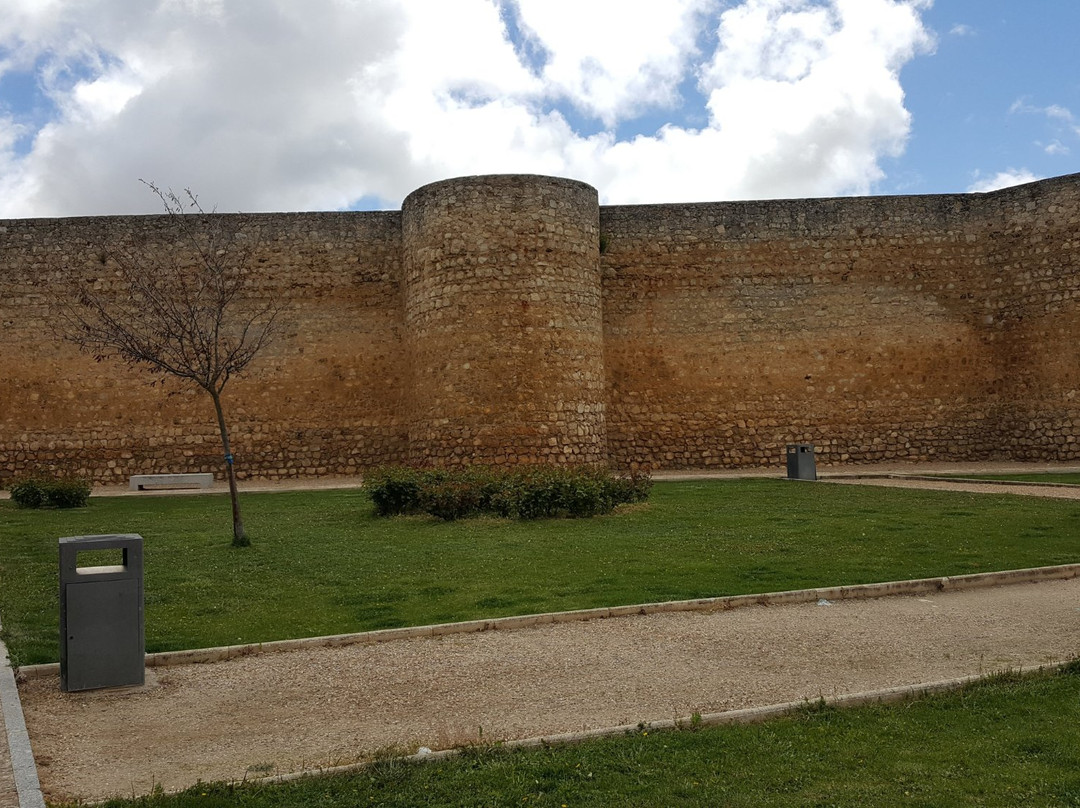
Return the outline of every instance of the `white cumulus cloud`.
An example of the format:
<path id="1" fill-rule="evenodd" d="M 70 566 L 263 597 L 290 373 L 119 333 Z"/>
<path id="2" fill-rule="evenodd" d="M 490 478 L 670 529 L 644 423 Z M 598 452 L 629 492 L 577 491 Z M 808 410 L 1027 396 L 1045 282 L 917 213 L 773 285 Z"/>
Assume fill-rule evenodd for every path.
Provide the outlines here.
<path id="1" fill-rule="evenodd" d="M 665 0 L 304 0 L 164 0 L 154 4 L 115 0 L 8 0 L 0 22 L 0 76 L 31 72 L 50 115 L 35 121 L 0 97 L 0 217 L 153 211 L 155 201 L 136 180 L 140 177 L 178 188 L 189 186 L 223 210 L 335 209 L 373 198 L 390 208 L 423 182 L 470 173 L 533 172 L 570 176 L 593 183 L 607 202 L 670 201 L 866 193 L 883 177 L 882 160 L 903 151 L 911 128 L 899 70 L 933 43 L 920 18 L 930 0 Z"/>
<path id="2" fill-rule="evenodd" d="M 609 126 L 650 107 L 672 108 L 679 100 L 678 85 L 685 78 L 689 61 L 697 55 L 695 38 L 708 12 L 716 6 L 714 0 L 667 0 L 647 5 L 619 0 L 517 0 L 515 5 L 526 35 L 549 58 L 541 72 L 547 93 L 565 97 L 586 114 L 596 116 Z"/>
<path id="3" fill-rule="evenodd" d="M 721 14 L 717 32 L 719 45 L 700 71 L 700 88 L 707 98 L 708 126 L 696 131 L 671 126 L 656 136 L 614 146 L 606 158 L 614 167 L 605 186 L 613 197 L 643 201 L 660 196 L 664 201 L 867 193 L 882 176 L 879 159 L 901 152 L 911 128 L 898 73 L 905 62 L 932 43 L 918 15 L 919 4 L 877 0 L 839 0 L 826 4 L 786 0 L 749 0 Z"/>
<path id="4" fill-rule="evenodd" d="M 975 181 L 969 186 L 967 190 L 974 193 L 988 192 L 1004 188 L 1036 181 L 1042 178 L 1025 169 L 1009 169 L 988 177 L 976 176 Z"/>

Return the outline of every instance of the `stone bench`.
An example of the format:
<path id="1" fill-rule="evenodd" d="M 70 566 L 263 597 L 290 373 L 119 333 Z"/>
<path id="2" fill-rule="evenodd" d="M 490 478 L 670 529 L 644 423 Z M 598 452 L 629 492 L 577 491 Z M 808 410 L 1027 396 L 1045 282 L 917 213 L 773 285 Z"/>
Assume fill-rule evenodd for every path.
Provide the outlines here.
<path id="1" fill-rule="evenodd" d="M 175 474 L 154 474 L 132 475 L 129 480 L 130 490 L 136 491 L 145 490 L 179 488 L 211 488 L 215 479 L 212 473 L 177 473 Z"/>

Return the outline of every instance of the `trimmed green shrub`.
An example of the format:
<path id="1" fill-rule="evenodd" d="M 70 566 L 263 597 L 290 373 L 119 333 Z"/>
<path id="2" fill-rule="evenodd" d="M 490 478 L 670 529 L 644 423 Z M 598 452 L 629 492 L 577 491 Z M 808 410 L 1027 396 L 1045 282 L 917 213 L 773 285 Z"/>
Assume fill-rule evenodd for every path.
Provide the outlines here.
<path id="1" fill-rule="evenodd" d="M 92 488 L 87 481 L 75 478 L 52 478 L 30 477 L 18 480 L 9 486 L 12 501 L 19 507 L 32 509 L 45 507 L 66 508 L 84 507 L 87 503 Z"/>
<path id="2" fill-rule="evenodd" d="M 380 467 L 365 475 L 364 486 L 367 493 L 373 502 L 378 516 L 393 516 L 420 512 L 419 498 L 422 471 L 407 467 Z"/>
<path id="3" fill-rule="evenodd" d="M 621 476 L 617 475 L 612 477 L 609 483 L 612 489 L 613 495 L 618 502 L 625 503 L 635 503 L 647 501 L 652 487 L 651 475 L 644 473 L 635 473 Z"/>
<path id="4" fill-rule="evenodd" d="M 495 510 L 501 515 L 513 518 L 530 519 L 559 517 L 582 518 L 608 513 L 621 504 L 644 501 L 651 487 L 651 481 L 647 475 L 621 476 L 604 469 L 552 467 L 538 467 L 520 472 L 496 501 Z"/>
<path id="5" fill-rule="evenodd" d="M 423 470 L 401 467 L 380 468 L 366 476 L 365 486 L 379 516 L 426 513 L 445 520 L 452 520 L 485 514 L 517 519 L 555 518 L 559 517 L 582 518 L 611 512 L 618 505 L 646 500 L 652 483 L 647 475 L 622 476 L 601 468 L 540 466 L 524 467 L 507 470 L 476 466 L 449 470 Z"/>
<path id="6" fill-rule="evenodd" d="M 421 511 L 448 521 L 465 518 L 479 514 L 482 510 L 482 499 L 481 490 L 468 480 L 452 478 L 436 482 L 424 488 L 420 496 Z"/>
<path id="7" fill-rule="evenodd" d="M 45 502 L 44 481 L 37 478 L 23 478 L 10 485 L 9 490 L 12 500 L 18 507 L 35 509 L 43 506 Z"/>
<path id="8" fill-rule="evenodd" d="M 74 478 L 52 480 L 46 488 L 46 499 L 49 505 L 59 508 L 70 508 L 85 507 L 91 492 L 91 486 L 86 480 Z"/>

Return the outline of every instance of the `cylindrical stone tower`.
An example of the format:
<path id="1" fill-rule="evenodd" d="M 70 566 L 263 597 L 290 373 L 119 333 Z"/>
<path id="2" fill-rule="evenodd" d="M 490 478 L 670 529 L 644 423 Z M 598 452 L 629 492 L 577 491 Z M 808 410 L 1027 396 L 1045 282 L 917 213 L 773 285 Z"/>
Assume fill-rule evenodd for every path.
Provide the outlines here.
<path id="1" fill-rule="evenodd" d="M 423 465 L 549 463 L 597 463 L 606 460 L 605 407 L 597 191 L 589 185 L 565 179 L 526 175 L 462 177 L 427 185 L 410 194 L 403 203 L 404 308 L 411 365 L 409 428 L 410 460 Z"/>

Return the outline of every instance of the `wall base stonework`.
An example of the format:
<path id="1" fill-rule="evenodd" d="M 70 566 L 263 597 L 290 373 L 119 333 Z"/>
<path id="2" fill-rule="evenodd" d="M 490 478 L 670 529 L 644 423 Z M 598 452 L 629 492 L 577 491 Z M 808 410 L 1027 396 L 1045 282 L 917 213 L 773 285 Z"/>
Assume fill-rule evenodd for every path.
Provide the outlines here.
<path id="1" fill-rule="evenodd" d="M 225 404 L 240 475 L 261 478 L 350 475 L 380 463 L 580 462 L 653 469 L 782 465 L 787 442 L 814 442 L 820 464 L 944 460 L 1072 461 L 1080 457 L 1080 174 L 984 194 L 599 207 L 595 189 L 571 180 L 526 176 L 472 177 L 428 185 L 411 195 L 401 212 L 246 215 L 236 223 L 259 241 L 251 296 L 286 301 L 286 332 L 225 390 Z M 57 285 L 74 273 L 94 272 L 97 285 L 110 284 L 109 254 L 134 238 L 171 250 L 164 216 L 0 220 L 0 481 L 34 472 L 69 473 L 115 483 L 134 473 L 223 471 L 210 400 L 175 383 L 152 389 L 144 372 L 82 356 L 54 333 Z"/>

